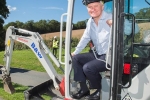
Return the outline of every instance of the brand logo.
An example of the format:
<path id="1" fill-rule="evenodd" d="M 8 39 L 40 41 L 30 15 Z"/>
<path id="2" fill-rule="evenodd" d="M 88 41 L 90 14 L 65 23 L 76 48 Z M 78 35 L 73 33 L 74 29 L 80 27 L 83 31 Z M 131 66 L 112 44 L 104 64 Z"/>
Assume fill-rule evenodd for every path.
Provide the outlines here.
<path id="1" fill-rule="evenodd" d="M 122 100 L 132 100 L 129 94 L 130 93 L 127 93 Z"/>
<path id="2" fill-rule="evenodd" d="M 31 46 L 38 56 L 40 58 L 42 58 L 42 56 L 38 49 L 36 47 L 34 43 L 32 43 Z"/>
<path id="3" fill-rule="evenodd" d="M 22 38 L 18 38 L 18 40 L 25 42 L 27 42 L 29 41 Z"/>

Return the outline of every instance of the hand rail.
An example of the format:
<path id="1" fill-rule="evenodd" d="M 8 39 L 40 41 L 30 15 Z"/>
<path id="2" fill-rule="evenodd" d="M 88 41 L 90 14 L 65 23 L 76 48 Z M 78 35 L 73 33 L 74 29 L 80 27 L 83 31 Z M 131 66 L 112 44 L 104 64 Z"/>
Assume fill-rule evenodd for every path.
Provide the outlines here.
<path id="1" fill-rule="evenodd" d="M 110 51 L 111 45 L 111 40 L 112 30 L 112 26 L 110 26 L 110 30 L 109 41 L 108 48 L 106 56 L 106 68 L 109 70 L 111 70 L 111 68 L 109 68 L 107 63 L 108 61 Z M 111 66 L 111 65 L 110 64 L 110 66 Z"/>
<path id="2" fill-rule="evenodd" d="M 146 3 L 150 5 L 150 2 L 146 0 L 145 1 Z"/>
<path id="3" fill-rule="evenodd" d="M 133 58 L 134 46 L 133 48 L 134 40 L 135 26 L 135 16 L 133 14 L 129 13 L 122 13 L 122 17 L 127 16 L 131 16 L 132 18 L 132 24 L 131 37 L 132 35 L 131 42 L 131 49 L 130 56 L 131 54 L 130 65 L 130 69 L 129 82 L 128 86 L 121 86 L 124 88 L 129 88 L 131 86 L 132 82 L 132 68 Z"/>
<path id="4" fill-rule="evenodd" d="M 63 17 L 68 15 L 66 14 L 68 13 L 65 13 L 61 15 L 61 20 L 60 33 L 60 37 L 59 50 L 59 62 L 64 65 L 65 63 L 66 62 L 62 62 L 61 57 L 62 59 L 62 37 L 63 25 Z"/>

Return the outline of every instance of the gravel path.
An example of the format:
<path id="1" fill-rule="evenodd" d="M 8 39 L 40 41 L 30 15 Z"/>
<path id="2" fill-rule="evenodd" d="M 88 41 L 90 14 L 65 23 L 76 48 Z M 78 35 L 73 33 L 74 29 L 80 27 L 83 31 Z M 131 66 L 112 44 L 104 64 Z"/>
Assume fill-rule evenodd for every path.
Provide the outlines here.
<path id="1" fill-rule="evenodd" d="M 26 86 L 35 86 L 46 81 L 50 79 L 50 78 L 47 73 L 43 72 L 40 72 L 28 70 L 15 68 L 11 68 L 10 74 L 12 82 Z M 0 73 L 0 77 L 1 79 L 1 75 Z"/>
<path id="2" fill-rule="evenodd" d="M 11 79 L 11 80 L 14 84 L 15 83 L 25 86 L 31 87 L 36 86 L 50 79 L 50 78 L 47 73 L 43 72 L 34 71 L 22 69 L 15 68 L 11 68 L 10 72 L 11 74 L 10 73 Z M 2 75 L 0 70 L 0 79 L 2 79 Z M 2 99 L 0 96 L 0 100 L 3 100 L 5 99 Z M 0 68 L 2 67 L 1 65 Z M 3 88 L 2 86 L 1 88 Z"/>

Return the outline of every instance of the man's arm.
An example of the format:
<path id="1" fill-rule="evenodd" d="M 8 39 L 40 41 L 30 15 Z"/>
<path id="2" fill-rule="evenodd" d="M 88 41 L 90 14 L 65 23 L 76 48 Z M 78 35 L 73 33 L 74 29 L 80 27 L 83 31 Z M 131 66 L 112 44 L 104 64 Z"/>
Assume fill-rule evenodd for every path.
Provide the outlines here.
<path id="1" fill-rule="evenodd" d="M 88 31 L 87 30 L 89 29 L 86 28 L 82 37 L 81 38 L 81 39 L 78 44 L 75 50 L 72 54 L 73 55 L 75 55 L 79 53 L 85 48 L 87 44 L 90 40 L 90 36 Z"/>

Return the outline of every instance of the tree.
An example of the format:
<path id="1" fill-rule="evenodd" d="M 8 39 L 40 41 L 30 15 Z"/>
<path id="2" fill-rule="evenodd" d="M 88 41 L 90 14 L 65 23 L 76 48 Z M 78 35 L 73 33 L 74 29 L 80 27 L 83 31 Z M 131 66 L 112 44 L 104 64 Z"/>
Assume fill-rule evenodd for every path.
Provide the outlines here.
<path id="1" fill-rule="evenodd" d="M 6 5 L 6 0 L 1 0 L 0 5 L 0 29 L 2 29 L 3 28 L 4 20 L 5 19 L 8 17 L 9 11 L 9 10 Z"/>
<path id="2" fill-rule="evenodd" d="M 34 20 L 30 20 L 26 22 L 25 22 L 23 26 L 23 29 L 30 30 L 28 31 L 33 31 Z"/>
<path id="3" fill-rule="evenodd" d="M 11 26 L 17 27 L 17 24 L 15 22 L 11 22 L 2 27 L 6 30 L 7 30 L 8 27 Z"/>
<path id="4" fill-rule="evenodd" d="M 9 11 L 9 10 L 6 5 L 6 0 L 1 0 L 0 3 L 0 36 L 1 34 L 0 39 L 0 49 L 3 50 L 4 48 L 4 44 L 5 34 L 5 30 L 3 29 L 4 19 L 6 19 L 8 17 Z"/>
<path id="5" fill-rule="evenodd" d="M 51 26 L 51 31 L 54 32 L 58 32 L 60 29 L 60 22 L 59 22 L 55 20 L 50 20 L 48 24 Z"/>
<path id="6" fill-rule="evenodd" d="M 86 27 L 86 21 L 78 21 L 77 24 L 77 28 L 80 29 L 85 29 Z"/>
<path id="7" fill-rule="evenodd" d="M 66 22 L 63 22 L 63 31 L 66 31 Z"/>
<path id="8" fill-rule="evenodd" d="M 40 20 L 37 25 L 38 25 L 37 28 L 38 29 L 40 30 L 38 32 L 42 34 L 42 33 L 46 33 L 49 27 L 47 27 L 47 21 L 45 20 Z"/>
<path id="9" fill-rule="evenodd" d="M 150 19 L 150 8 L 143 8 L 138 11 L 140 12 L 135 13 L 135 14 L 136 19 Z M 145 21 L 140 21 L 143 22 Z"/>

